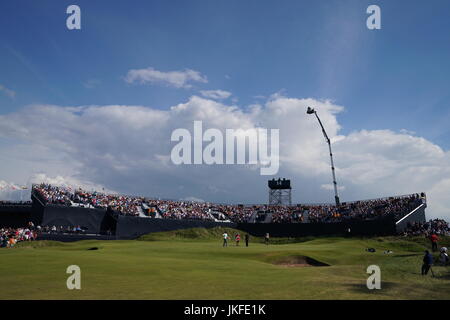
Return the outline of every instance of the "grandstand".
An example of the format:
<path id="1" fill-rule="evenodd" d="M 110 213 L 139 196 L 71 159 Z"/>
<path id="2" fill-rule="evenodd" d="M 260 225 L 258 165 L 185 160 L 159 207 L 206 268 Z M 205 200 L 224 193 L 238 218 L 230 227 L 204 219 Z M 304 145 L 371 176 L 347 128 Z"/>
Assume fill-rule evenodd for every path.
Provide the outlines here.
<path id="1" fill-rule="evenodd" d="M 338 206 L 330 204 L 300 204 L 289 206 L 215 204 L 206 202 L 160 200 L 143 197 L 120 195 L 45 184 L 33 185 L 31 196 L 33 201 L 18 203 L 0 203 L 1 225 L 18 226 L 32 220 L 36 225 L 66 227 L 81 226 L 89 234 L 109 234 L 121 239 L 133 238 L 146 233 L 194 227 L 213 227 L 218 225 L 236 227 L 255 235 L 262 235 L 269 231 L 273 236 L 338 235 L 350 229 L 354 235 L 382 235 L 393 234 L 403 231 L 410 223 L 425 223 L 426 194 L 424 193 L 342 203 Z"/>

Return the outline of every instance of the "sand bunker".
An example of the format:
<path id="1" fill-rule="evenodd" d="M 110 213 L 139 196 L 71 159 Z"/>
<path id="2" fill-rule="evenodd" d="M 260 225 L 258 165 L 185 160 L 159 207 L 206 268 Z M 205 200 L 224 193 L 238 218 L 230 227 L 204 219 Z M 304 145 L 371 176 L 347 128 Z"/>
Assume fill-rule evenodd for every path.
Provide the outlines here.
<path id="1" fill-rule="evenodd" d="M 272 262 L 276 265 L 284 266 L 289 267 L 317 267 L 330 266 L 327 264 L 306 256 L 294 255 L 292 256 L 287 256 L 281 257 Z"/>

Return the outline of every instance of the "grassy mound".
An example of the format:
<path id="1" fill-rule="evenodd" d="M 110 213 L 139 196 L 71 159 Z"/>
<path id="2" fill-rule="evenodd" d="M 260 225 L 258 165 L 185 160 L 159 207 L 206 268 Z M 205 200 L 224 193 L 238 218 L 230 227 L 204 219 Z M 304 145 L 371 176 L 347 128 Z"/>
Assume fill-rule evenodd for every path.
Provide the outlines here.
<path id="1" fill-rule="evenodd" d="M 203 240 L 201 241 L 217 240 L 215 241 L 222 239 L 223 232 L 227 232 L 230 237 L 228 241 L 234 241 L 234 235 L 238 233 L 241 235 L 241 241 L 244 241 L 244 235 L 247 234 L 243 231 L 231 228 L 223 227 L 216 227 L 212 228 L 194 228 L 152 233 L 140 237 L 136 240 L 147 241 L 184 240 Z M 253 241 L 257 239 L 256 237 L 252 237 Z"/>
<path id="2" fill-rule="evenodd" d="M 245 239 L 244 237 L 247 232 L 233 228 L 223 227 L 216 227 L 212 228 L 193 228 L 151 233 L 140 237 L 136 240 L 147 241 L 155 241 L 178 240 L 201 240 L 199 241 L 221 240 L 222 236 L 225 231 L 230 235 L 229 242 L 233 242 L 235 234 L 239 233 L 241 237 L 241 242 L 244 243 Z M 300 243 L 314 240 L 318 238 L 310 236 L 309 237 L 293 238 L 278 238 L 274 237 L 270 238 L 270 244 L 279 244 Z M 257 237 L 250 235 L 250 243 L 264 243 L 265 241 L 263 237 Z"/>
<path id="3" fill-rule="evenodd" d="M 391 236 L 389 237 L 381 237 L 373 239 L 383 244 L 389 244 L 394 247 L 401 250 L 414 252 L 418 252 L 422 253 L 425 250 L 431 248 L 431 241 L 423 236 L 404 237 L 400 236 Z M 450 237 L 442 236 L 444 237 L 440 237 L 440 241 L 438 243 L 440 247 L 450 247 Z"/>

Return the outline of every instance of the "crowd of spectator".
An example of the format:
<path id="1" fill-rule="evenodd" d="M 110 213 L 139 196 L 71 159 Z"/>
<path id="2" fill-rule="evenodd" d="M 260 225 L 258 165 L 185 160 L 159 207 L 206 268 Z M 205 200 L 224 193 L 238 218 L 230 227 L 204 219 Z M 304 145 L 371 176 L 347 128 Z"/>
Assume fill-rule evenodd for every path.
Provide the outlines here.
<path id="1" fill-rule="evenodd" d="M 25 201 L 14 201 L 4 200 L 0 200 L 0 206 L 18 206 L 31 205 L 32 203 L 32 201 L 31 200 Z"/>
<path id="2" fill-rule="evenodd" d="M 46 184 L 41 184 L 33 187 L 33 191 L 39 195 L 39 198 L 45 202 L 45 204 L 51 204 L 69 206 L 76 206 L 90 208 L 95 208 L 104 209 L 109 208 L 118 212 L 124 215 L 128 215 L 135 216 L 139 215 L 139 209 L 142 205 L 145 199 L 141 197 L 133 197 L 121 195 L 109 194 L 93 191 L 91 192 L 83 190 L 80 188 L 75 190 L 69 187 L 59 187 Z"/>
<path id="3" fill-rule="evenodd" d="M 41 233 L 54 234 L 83 234 L 86 232 L 86 228 L 82 228 L 82 227 L 78 225 L 76 226 L 55 226 L 57 225 L 49 226 L 47 225 L 42 227 L 38 226 L 38 228 Z"/>
<path id="4" fill-rule="evenodd" d="M 425 194 L 415 194 L 407 196 L 343 203 L 339 206 L 329 204 L 325 205 L 270 206 L 264 205 L 245 206 L 238 205 L 213 204 L 206 202 L 178 201 L 149 199 L 142 197 L 136 197 L 104 193 L 64 187 L 58 187 L 46 184 L 33 186 L 33 191 L 47 204 L 93 208 L 109 208 L 123 215 L 139 216 L 145 213 L 149 216 L 167 219 L 181 219 L 216 220 L 219 212 L 227 220 L 235 222 L 256 222 L 263 221 L 267 215 L 271 214 L 271 222 L 278 223 L 299 223 L 303 222 L 316 223 L 330 223 L 351 220 L 371 220 L 390 215 L 398 220 L 425 201 Z"/>
<path id="5" fill-rule="evenodd" d="M 425 194 L 415 194 L 413 195 L 398 197 L 392 197 L 388 198 L 344 203 L 339 206 L 326 204 L 327 205 L 315 205 L 291 207 L 272 207 L 273 216 L 272 221 L 288 223 L 297 222 L 303 222 L 307 221 L 311 223 L 319 222 L 324 223 L 328 223 L 339 222 L 349 220 L 371 220 L 391 215 L 397 220 L 404 216 L 425 201 Z"/>
<path id="6" fill-rule="evenodd" d="M 13 248 L 18 242 L 27 241 L 32 241 L 37 239 L 38 235 L 38 230 L 34 228 L 34 225 L 30 222 L 27 227 L 17 228 L 0 228 L 0 248 Z"/>
<path id="7" fill-rule="evenodd" d="M 29 222 L 26 227 L 15 228 L 9 227 L 4 227 L 0 228 L 0 248 L 13 248 L 17 243 L 25 241 L 33 241 L 38 239 L 41 234 L 86 234 L 86 229 L 78 225 L 78 226 L 36 226 L 31 222 Z"/>
<path id="8" fill-rule="evenodd" d="M 434 234 L 441 236 L 450 236 L 450 232 L 449 223 L 442 219 L 434 219 L 427 222 L 418 222 L 408 223 L 406 229 L 402 232 L 406 236 L 414 236 L 423 235 L 428 237 Z"/>
<path id="9" fill-rule="evenodd" d="M 202 202 L 181 201 L 157 200 L 146 200 L 145 203 L 149 206 L 158 208 L 158 210 L 162 218 L 171 219 L 184 219 L 207 220 L 214 220 L 211 214 L 209 214 L 210 211 L 209 204 Z"/>

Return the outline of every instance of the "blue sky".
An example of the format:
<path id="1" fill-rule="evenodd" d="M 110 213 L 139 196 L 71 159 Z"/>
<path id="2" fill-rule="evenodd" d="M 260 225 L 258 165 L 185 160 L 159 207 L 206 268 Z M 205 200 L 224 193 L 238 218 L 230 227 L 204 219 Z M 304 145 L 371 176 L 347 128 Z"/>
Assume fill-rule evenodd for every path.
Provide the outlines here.
<path id="1" fill-rule="evenodd" d="M 0 19 L 1 23 L 0 83 L 17 93 L 14 99 L 0 94 L 0 113 L 6 113 L 31 103 L 66 105 L 114 104 L 143 105 L 162 109 L 180 102 L 199 90 L 220 88 L 234 93 L 241 107 L 257 102 L 254 96 L 269 95 L 283 89 L 288 95 L 332 100 L 347 109 L 339 118 L 345 134 L 355 129 L 407 129 L 444 147 L 449 148 L 450 94 L 450 3 L 446 1 L 266 1 L 235 0 L 219 1 L 119 1 L 19 1 L 1 3 Z M 208 77 L 208 82 L 187 90 L 178 90 L 170 87 L 125 85 L 122 79 L 129 69 L 151 67 L 161 70 L 178 70 L 186 68 L 197 70 Z M 69 4 L 78 4 L 82 12 L 82 31 L 70 31 L 65 27 L 66 9 Z M 366 8 L 371 4 L 378 4 L 382 11 L 382 30 L 371 31 L 366 28 Z M 88 89 L 82 84 L 91 81 L 96 87 Z"/>
<path id="2" fill-rule="evenodd" d="M 292 1 L 252 0 L 108 1 L 17 0 L 0 2 L 0 180 L 25 184 L 33 174 L 59 178 L 53 181 L 87 181 L 96 186 L 130 194 L 156 195 L 166 198 L 191 197 L 221 202 L 266 202 L 266 179 L 253 171 L 234 167 L 173 167 L 164 162 L 170 151 L 170 131 L 180 125 L 190 127 L 193 120 L 202 120 L 209 126 L 248 125 L 280 128 L 282 145 L 280 175 L 292 179 L 295 190 L 293 202 L 328 202 L 332 199 L 327 149 L 316 122 L 306 116 L 304 110 L 310 103 L 317 108 L 335 145 L 337 176 L 343 200 L 353 200 L 424 191 L 430 192 L 435 207 L 428 210 L 435 216 L 450 215 L 450 202 L 446 192 L 450 187 L 450 6 L 449 0 L 414 1 L 398 0 L 392 1 L 338 0 Z M 166 76 L 190 74 L 191 80 L 178 86 L 162 81 L 139 81 L 148 71 Z M 381 31 L 366 28 L 367 7 L 373 3 L 381 7 Z M 81 7 L 81 30 L 68 30 L 66 9 L 71 3 Z M 221 99 L 201 94 L 207 90 L 223 90 L 232 96 Z M 249 112 L 256 103 L 263 108 L 257 115 Z M 243 182 L 252 187 L 240 194 L 239 189 Z M 132 69 L 139 73 L 137 78 L 131 79 Z"/>

